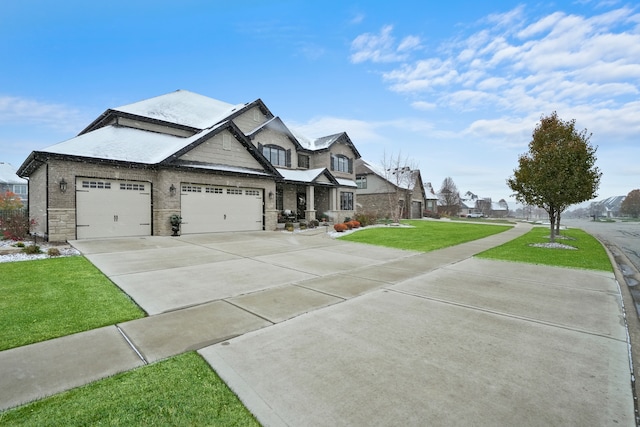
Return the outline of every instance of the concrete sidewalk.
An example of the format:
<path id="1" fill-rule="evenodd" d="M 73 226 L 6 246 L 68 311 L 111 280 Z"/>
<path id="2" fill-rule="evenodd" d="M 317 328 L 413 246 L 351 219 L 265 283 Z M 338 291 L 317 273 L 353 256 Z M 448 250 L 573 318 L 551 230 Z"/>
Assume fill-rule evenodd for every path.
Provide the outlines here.
<path id="1" fill-rule="evenodd" d="M 150 313 L 150 317 L 0 353 L 0 408 L 4 409 L 189 350 L 197 349 L 264 425 L 391 425 L 464 424 L 574 425 L 635 424 L 627 341 L 618 287 L 613 274 L 475 259 L 470 256 L 525 233 L 529 227 L 521 225 L 504 233 L 473 242 L 424 254 L 348 243 L 320 236 L 260 233 L 184 236 L 178 239 L 160 238 L 75 242 L 80 250 Z"/>

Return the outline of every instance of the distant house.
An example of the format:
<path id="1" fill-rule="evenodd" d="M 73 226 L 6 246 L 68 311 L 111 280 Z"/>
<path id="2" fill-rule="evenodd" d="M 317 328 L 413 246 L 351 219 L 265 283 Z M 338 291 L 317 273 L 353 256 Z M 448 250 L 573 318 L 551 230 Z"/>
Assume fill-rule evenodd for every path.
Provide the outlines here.
<path id="1" fill-rule="evenodd" d="M 275 230 L 279 221 L 312 220 L 321 215 L 336 220 L 353 217 L 356 203 L 356 187 L 353 163 L 360 155 L 347 134 L 343 132 L 319 138 L 310 138 L 295 134 L 258 99 L 249 103 L 231 104 L 183 90 L 106 110 L 74 138 L 31 153 L 18 170 L 20 176 L 29 178 L 29 213 L 38 223 L 38 233 L 46 234 L 51 241 L 93 238 L 158 235 L 171 235 L 170 216 L 182 216 L 181 234 L 235 231 Z"/>
<path id="2" fill-rule="evenodd" d="M 620 216 L 620 211 L 621 205 L 627 195 L 623 196 L 615 196 L 604 199 L 598 201 L 592 202 L 590 206 L 591 216 L 595 215 L 600 216 L 604 216 L 608 218 Z"/>
<path id="3" fill-rule="evenodd" d="M 358 202 L 357 211 L 375 214 L 380 217 L 392 218 L 391 203 L 398 199 L 401 218 L 422 218 L 425 204 L 425 190 L 419 169 L 402 168 L 385 170 L 381 167 L 358 158 L 355 163 L 355 170 Z"/>
<path id="4" fill-rule="evenodd" d="M 424 210 L 430 212 L 437 213 L 437 208 L 438 196 L 436 195 L 431 183 L 432 182 L 426 182 L 423 184 L 425 193 L 425 203 Z"/>
<path id="5" fill-rule="evenodd" d="M 12 192 L 20 197 L 21 201 L 26 205 L 28 198 L 28 181 L 25 179 L 18 176 L 15 168 L 9 163 L 0 162 L 0 192 L 4 193 L 8 191 Z"/>

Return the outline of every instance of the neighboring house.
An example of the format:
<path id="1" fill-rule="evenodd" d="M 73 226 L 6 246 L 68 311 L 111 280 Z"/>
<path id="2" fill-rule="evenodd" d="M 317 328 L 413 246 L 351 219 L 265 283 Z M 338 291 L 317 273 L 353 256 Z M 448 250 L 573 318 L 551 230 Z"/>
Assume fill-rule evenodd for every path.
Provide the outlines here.
<path id="1" fill-rule="evenodd" d="M 391 209 L 391 204 L 398 200 L 401 218 L 422 218 L 425 204 L 425 190 L 419 170 L 412 170 L 408 167 L 390 170 L 386 170 L 381 167 L 367 162 L 362 159 L 357 159 L 355 164 L 358 204 L 357 210 L 364 213 L 374 213 L 380 217 L 394 218 Z"/>
<path id="2" fill-rule="evenodd" d="M 597 216 L 604 216 L 608 218 L 616 217 L 620 217 L 620 209 L 622 203 L 626 197 L 626 195 L 622 196 L 615 196 L 590 203 L 590 216 L 596 215 Z"/>
<path id="3" fill-rule="evenodd" d="M 460 204 L 459 216 L 464 217 L 468 216 L 470 214 L 475 213 L 479 213 L 479 212 L 476 208 L 476 200 L 473 200 L 461 199 Z"/>
<path id="4" fill-rule="evenodd" d="M 425 203 L 424 210 L 430 212 L 437 213 L 438 207 L 438 197 L 435 192 L 430 181 L 423 184 L 425 192 Z"/>
<path id="5" fill-rule="evenodd" d="M 18 176 L 15 168 L 9 163 L 0 162 L 0 193 L 4 193 L 8 191 L 12 192 L 20 197 L 21 201 L 26 205 L 28 197 L 28 181 L 25 179 Z"/>
<path id="6" fill-rule="evenodd" d="M 176 214 L 182 217 L 181 232 L 185 234 L 230 231 L 275 230 L 285 211 L 291 211 L 290 220 L 311 220 L 320 214 L 339 220 L 354 214 L 356 185 L 353 163 L 360 155 L 345 132 L 317 139 L 304 138 L 294 135 L 280 119 L 274 116 L 260 99 L 244 104 L 232 105 L 188 91 L 180 90 L 168 94 L 107 110 L 74 138 L 30 154 L 18 171 L 19 176 L 29 177 L 29 215 L 36 219 L 40 229 L 52 241 L 125 236 L 171 235 L 170 216 Z"/>
<path id="7" fill-rule="evenodd" d="M 492 202 L 491 205 L 491 216 L 495 218 L 504 218 L 508 216 L 509 211 L 508 206 L 506 203 Z"/>

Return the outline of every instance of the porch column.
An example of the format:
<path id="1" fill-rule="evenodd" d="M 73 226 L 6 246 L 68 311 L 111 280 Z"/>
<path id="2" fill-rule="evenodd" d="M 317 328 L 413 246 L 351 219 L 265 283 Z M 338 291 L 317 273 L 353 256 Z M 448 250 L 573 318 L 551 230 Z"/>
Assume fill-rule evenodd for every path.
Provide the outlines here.
<path id="1" fill-rule="evenodd" d="M 306 191 L 307 209 L 305 213 L 305 217 L 308 222 L 316 219 L 315 200 L 315 187 L 311 185 L 306 187 Z"/>

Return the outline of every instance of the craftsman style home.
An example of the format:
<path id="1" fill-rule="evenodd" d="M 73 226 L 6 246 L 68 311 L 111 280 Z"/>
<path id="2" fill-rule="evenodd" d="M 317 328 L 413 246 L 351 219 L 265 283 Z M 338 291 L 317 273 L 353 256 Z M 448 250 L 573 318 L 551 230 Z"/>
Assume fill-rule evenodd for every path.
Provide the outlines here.
<path id="1" fill-rule="evenodd" d="M 250 103 L 233 105 L 184 90 L 178 91 L 105 111 L 74 138 L 32 153 L 19 168 L 18 175 L 29 179 L 29 216 L 36 220 L 38 231 L 52 241 L 93 238 L 171 234 L 170 216 L 178 215 L 182 218 L 181 233 L 201 233 L 231 231 L 275 230 L 279 221 L 309 221 L 321 216 L 340 221 L 353 215 L 356 201 L 354 162 L 361 157 L 346 132 L 315 139 L 295 134 L 258 99 Z"/>
<path id="2" fill-rule="evenodd" d="M 419 169 L 405 168 L 386 169 L 358 158 L 356 162 L 356 179 L 359 210 L 375 214 L 380 217 L 393 218 L 392 205 L 398 204 L 400 217 L 409 219 L 422 218 L 425 204 L 425 191 Z"/>

